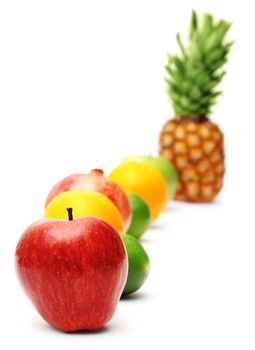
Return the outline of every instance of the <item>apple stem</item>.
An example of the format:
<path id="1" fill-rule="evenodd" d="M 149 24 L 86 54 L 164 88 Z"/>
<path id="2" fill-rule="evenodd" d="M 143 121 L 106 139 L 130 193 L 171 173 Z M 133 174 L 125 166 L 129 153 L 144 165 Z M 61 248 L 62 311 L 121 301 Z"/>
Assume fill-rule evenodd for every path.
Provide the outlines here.
<path id="1" fill-rule="evenodd" d="M 73 208 L 66 208 L 68 213 L 68 217 L 69 221 L 72 221 L 73 219 Z"/>

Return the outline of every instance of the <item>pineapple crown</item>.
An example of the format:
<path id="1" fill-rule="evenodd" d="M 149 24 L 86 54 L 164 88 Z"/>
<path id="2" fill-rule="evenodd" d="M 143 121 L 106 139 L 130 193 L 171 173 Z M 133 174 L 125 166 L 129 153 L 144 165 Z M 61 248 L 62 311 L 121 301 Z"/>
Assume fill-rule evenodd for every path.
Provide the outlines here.
<path id="1" fill-rule="evenodd" d="M 227 61 L 227 57 L 233 42 L 226 42 L 225 37 L 231 25 L 231 24 L 223 20 L 216 21 L 211 14 L 204 14 L 202 19 L 198 19 L 197 13 L 193 10 L 192 12 L 189 36 L 189 42 L 187 48 L 183 44 L 179 33 L 176 38 L 180 49 L 180 55 L 169 55 L 167 64 L 165 68 L 169 75 L 166 80 L 168 87 L 168 92 L 175 112 L 178 116 L 197 117 L 203 117 L 209 115 L 212 111 L 212 107 L 216 104 L 217 97 L 223 92 L 215 89 L 222 80 L 226 72 L 222 68 Z"/>

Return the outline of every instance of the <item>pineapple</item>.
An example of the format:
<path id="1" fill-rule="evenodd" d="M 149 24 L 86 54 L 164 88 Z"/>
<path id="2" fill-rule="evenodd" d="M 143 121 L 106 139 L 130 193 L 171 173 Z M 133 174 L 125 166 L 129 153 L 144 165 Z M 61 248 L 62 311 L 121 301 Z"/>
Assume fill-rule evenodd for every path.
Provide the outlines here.
<path id="1" fill-rule="evenodd" d="M 159 151 L 160 155 L 174 164 L 179 174 L 179 179 L 175 199 L 192 202 L 209 202 L 218 194 L 222 187 L 225 169 L 224 164 L 224 136 L 218 126 L 210 121 L 208 116 L 210 115 L 218 97 L 222 92 L 216 89 L 225 74 L 223 67 L 227 60 L 228 54 L 233 42 L 226 42 L 225 37 L 231 25 L 223 20 L 217 21 L 209 14 L 204 14 L 201 21 L 195 11 L 192 12 L 189 40 L 189 44 L 186 48 L 182 42 L 179 34 L 177 34 L 177 41 L 180 48 L 180 55 L 169 55 L 168 62 L 165 68 L 168 74 L 167 83 L 168 91 L 176 116 L 175 118 L 166 122 L 160 134 Z"/>

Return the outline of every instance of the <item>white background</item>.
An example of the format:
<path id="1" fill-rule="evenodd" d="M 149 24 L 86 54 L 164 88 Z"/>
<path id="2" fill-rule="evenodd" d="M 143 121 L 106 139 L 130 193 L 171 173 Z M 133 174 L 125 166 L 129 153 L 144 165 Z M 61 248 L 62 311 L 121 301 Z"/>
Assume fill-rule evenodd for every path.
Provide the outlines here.
<path id="1" fill-rule="evenodd" d="M 253 1 L 165 1 L 161 0 L 149 1 L 106 1 L 2 0 L 0 7 L 0 112 L 1 187 L 0 204 L 1 219 L 0 244 L 0 349 L 71 349 L 119 349 L 142 348 L 214 350 L 225 349 L 255 349 L 255 306 L 254 169 L 255 131 L 254 96 L 255 30 Z M 16 279 L 14 267 L 14 252 L 18 238 L 28 225 L 43 215 L 44 200 L 51 186 L 66 175 L 77 172 L 86 172 L 95 167 L 109 171 L 127 155 L 157 153 L 158 134 L 165 120 L 172 117 L 173 113 L 166 94 L 163 78 L 167 51 L 176 51 L 175 34 L 178 30 L 185 35 L 192 7 L 201 12 L 208 11 L 234 22 L 229 37 L 237 39 L 227 68 L 229 72 L 222 86 L 225 92 L 211 118 L 220 125 L 226 136 L 227 170 L 224 190 L 212 205 L 191 205 L 172 202 L 144 237 L 143 243 L 151 258 L 151 273 L 143 289 L 131 298 L 120 302 L 113 320 L 101 332 L 68 335 L 55 331 L 43 321 L 26 298 Z"/>

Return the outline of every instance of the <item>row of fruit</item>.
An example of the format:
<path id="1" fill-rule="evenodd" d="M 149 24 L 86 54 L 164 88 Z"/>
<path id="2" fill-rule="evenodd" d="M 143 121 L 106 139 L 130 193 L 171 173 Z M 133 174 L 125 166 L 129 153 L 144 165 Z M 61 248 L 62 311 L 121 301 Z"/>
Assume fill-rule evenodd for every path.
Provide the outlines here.
<path id="1" fill-rule="evenodd" d="M 219 192 L 223 184 L 224 167 L 223 135 L 217 126 L 208 120 L 208 116 L 220 92 L 215 90 L 224 75 L 222 70 L 232 43 L 225 43 L 225 36 L 230 26 L 226 21 L 215 21 L 211 15 L 205 14 L 201 23 L 193 10 L 188 48 L 184 46 L 178 34 L 177 39 L 182 54 L 170 56 L 166 69 L 169 75 L 167 82 L 174 109 L 177 117 L 166 123 L 160 137 L 160 157 L 149 157 L 136 156 L 128 157 L 106 177 L 101 169 L 94 169 L 88 174 L 77 174 L 66 177 L 55 185 L 46 198 L 44 219 L 36 222 L 25 231 L 16 247 L 16 268 L 22 285 L 43 318 L 56 328 L 65 331 L 74 331 L 82 329 L 98 329 L 112 318 L 120 297 L 137 291 L 143 284 L 149 273 L 150 262 L 147 254 L 139 240 L 151 223 L 162 213 L 168 200 L 173 198 L 193 202 L 210 202 Z"/>
<path id="2" fill-rule="evenodd" d="M 73 331 L 81 329 L 99 329 L 112 317 L 119 299 L 136 291 L 143 285 L 149 273 L 150 260 L 139 239 L 145 232 L 151 223 L 163 210 L 168 199 L 173 197 L 177 181 L 177 174 L 174 167 L 166 159 L 150 157 L 130 157 L 117 167 L 106 177 L 101 169 L 94 169 L 88 174 L 75 174 L 64 178 L 51 189 L 46 199 L 44 219 L 36 222 L 27 229 L 19 241 L 16 251 L 16 267 L 21 283 L 43 318 L 56 328 L 65 331 Z"/>

